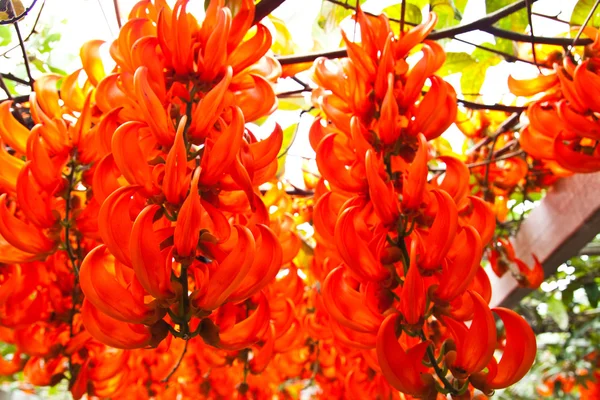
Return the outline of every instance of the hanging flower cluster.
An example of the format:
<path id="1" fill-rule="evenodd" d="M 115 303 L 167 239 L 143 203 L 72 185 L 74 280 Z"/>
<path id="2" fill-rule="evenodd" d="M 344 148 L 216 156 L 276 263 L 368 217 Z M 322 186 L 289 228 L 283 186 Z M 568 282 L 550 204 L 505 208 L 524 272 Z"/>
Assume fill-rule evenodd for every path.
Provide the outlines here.
<path id="1" fill-rule="evenodd" d="M 521 131 L 519 140 L 522 148 L 533 157 L 542 160 L 554 161 L 565 170 L 580 173 L 588 173 L 600 170 L 600 149 L 596 144 L 600 137 L 600 127 L 597 116 L 600 111 L 600 104 L 594 94 L 600 83 L 600 39 L 596 28 L 586 27 L 584 33 L 596 41 L 586 47 L 580 62 L 576 63 L 570 54 L 560 55 L 562 59 L 552 58 L 554 72 L 549 74 L 526 80 L 518 80 L 510 77 L 508 82 L 511 92 L 518 96 L 533 96 L 543 92 L 542 97 L 530 103 L 527 110 L 529 124 Z"/>
<path id="2" fill-rule="evenodd" d="M 356 367 L 363 373 L 382 374 L 391 387 L 413 397 L 435 398 L 438 393 L 461 395 L 476 388 L 486 394 L 514 383 L 525 375 L 535 358 L 535 336 L 523 318 L 506 308 L 493 309 L 506 325 L 506 343 L 500 363 L 494 358 L 497 342 L 495 321 L 488 304 L 491 293 L 490 284 L 480 264 L 483 249 L 493 237 L 495 225 L 494 214 L 485 202 L 469 195 L 469 170 L 460 160 L 450 157 L 439 158 L 447 166 L 443 177 L 428 178 L 429 140 L 436 138 L 456 119 L 456 96 L 451 86 L 435 75 L 446 58 L 440 45 L 424 39 L 437 23 L 434 15 L 398 39 L 394 38 L 386 17 L 369 17 L 358 10 L 357 21 L 360 26 L 361 44 L 345 39 L 349 57 L 335 64 L 324 59 L 315 61 L 315 80 L 318 85 L 319 102 L 325 118 L 316 120 L 309 136 L 317 154 L 317 164 L 325 182 L 321 182 L 314 213 L 317 242 L 316 256 L 323 279 L 321 294 L 335 340 L 350 348 L 361 349 L 363 358 L 370 361 Z M 426 95 L 421 95 L 426 80 L 431 83 Z"/>

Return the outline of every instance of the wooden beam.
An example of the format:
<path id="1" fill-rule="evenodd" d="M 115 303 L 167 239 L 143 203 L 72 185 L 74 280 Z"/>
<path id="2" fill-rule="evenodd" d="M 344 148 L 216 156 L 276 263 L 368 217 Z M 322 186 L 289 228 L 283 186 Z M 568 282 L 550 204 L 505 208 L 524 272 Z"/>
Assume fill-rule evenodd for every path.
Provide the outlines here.
<path id="1" fill-rule="evenodd" d="M 532 252 L 542 261 L 546 277 L 551 276 L 559 266 L 572 257 L 578 255 L 583 248 L 600 232 L 600 173 L 592 174 L 577 174 L 571 177 L 562 179 L 553 186 L 538 206 L 531 212 L 523 223 L 517 235 L 512 240 L 516 255 L 529 265 L 533 264 Z M 490 305 L 512 308 L 525 296 L 532 290 L 517 287 L 517 283 L 510 273 L 505 274 L 502 278 L 498 278 L 492 271 L 487 270 L 492 286 L 492 297 Z"/>

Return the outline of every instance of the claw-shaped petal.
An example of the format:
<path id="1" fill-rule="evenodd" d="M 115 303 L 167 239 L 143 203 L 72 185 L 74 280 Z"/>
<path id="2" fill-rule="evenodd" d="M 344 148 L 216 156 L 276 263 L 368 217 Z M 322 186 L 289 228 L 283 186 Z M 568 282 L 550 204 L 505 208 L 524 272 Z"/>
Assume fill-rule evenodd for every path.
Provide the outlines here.
<path id="1" fill-rule="evenodd" d="M 390 385 L 396 389 L 406 394 L 419 397 L 428 395 L 435 391 L 434 386 L 434 380 L 431 374 L 427 372 L 427 368 L 421 363 L 430 344 L 429 341 L 422 342 L 407 350 L 402 347 L 398 340 L 397 332 L 399 319 L 399 314 L 392 314 L 385 319 L 378 332 L 376 345 L 377 357 L 382 373 Z"/>

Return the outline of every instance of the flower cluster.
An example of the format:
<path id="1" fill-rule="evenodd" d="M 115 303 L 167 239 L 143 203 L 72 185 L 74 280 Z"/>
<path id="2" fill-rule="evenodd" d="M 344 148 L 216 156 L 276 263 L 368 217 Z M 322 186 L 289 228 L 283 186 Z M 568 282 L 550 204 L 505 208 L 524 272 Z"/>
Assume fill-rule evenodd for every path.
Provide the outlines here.
<path id="1" fill-rule="evenodd" d="M 587 173 L 600 171 L 600 150 L 596 144 L 600 137 L 600 126 L 597 120 L 597 114 L 600 110 L 600 104 L 593 93 L 600 84 L 600 36 L 595 28 L 587 27 L 583 32 L 596 41 L 586 48 L 581 62 L 576 63 L 570 54 L 566 54 L 559 59 L 552 57 L 554 72 L 526 80 L 509 79 L 509 88 L 515 95 L 528 97 L 543 93 L 541 97 L 530 103 L 527 110 L 528 124 L 520 133 L 520 143 L 523 149 L 536 159 L 553 161 L 564 170 L 572 172 Z"/>
<path id="2" fill-rule="evenodd" d="M 497 341 L 495 320 L 488 304 L 491 293 L 490 283 L 480 264 L 483 249 L 493 238 L 495 226 L 494 213 L 483 200 L 469 195 L 469 170 L 460 160 L 447 156 L 438 159 L 447 166 L 443 175 L 428 179 L 429 141 L 437 137 L 456 119 L 456 96 L 451 86 L 435 75 L 445 59 L 444 51 L 436 43 L 423 40 L 436 24 L 435 15 L 398 39 L 393 37 L 386 17 L 375 18 L 358 11 L 357 16 L 361 37 L 360 45 L 345 38 L 349 58 L 335 64 L 322 59 L 315 62 L 315 80 L 318 84 L 319 104 L 325 117 L 315 121 L 309 136 L 317 154 L 317 164 L 325 182 L 321 182 L 314 213 L 319 266 L 323 279 L 321 294 L 324 307 L 329 315 L 333 338 L 345 347 L 359 349 L 365 362 L 351 373 L 382 374 L 390 386 L 408 395 L 421 398 L 435 398 L 438 393 L 461 395 L 477 388 L 486 394 L 514 383 L 524 376 L 535 359 L 535 336 L 523 318 L 510 310 L 499 308 L 493 310 L 503 321 L 506 331 L 506 343 L 500 363 L 494 357 Z M 422 95 L 426 80 L 431 82 L 426 94 Z"/>

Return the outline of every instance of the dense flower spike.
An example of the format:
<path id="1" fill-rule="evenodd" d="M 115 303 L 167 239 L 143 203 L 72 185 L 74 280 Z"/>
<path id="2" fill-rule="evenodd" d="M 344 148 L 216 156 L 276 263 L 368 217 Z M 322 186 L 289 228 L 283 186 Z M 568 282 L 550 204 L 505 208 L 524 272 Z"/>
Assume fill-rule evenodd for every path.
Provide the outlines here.
<path id="1" fill-rule="evenodd" d="M 457 115 L 456 94 L 452 87 L 434 74 L 444 62 L 445 55 L 439 45 L 423 40 L 435 25 L 436 17 L 432 14 L 427 22 L 395 39 L 384 17 L 377 18 L 358 11 L 356 18 L 361 31 L 361 43 L 355 43 L 344 36 L 349 58 L 334 62 L 317 59 L 314 68 L 314 80 L 320 86 L 313 96 L 323 115 L 315 120 L 310 133 L 311 144 L 316 152 L 316 161 L 323 180 L 314 215 L 317 244 L 315 258 L 325 278 L 320 295 L 331 320 L 333 337 L 344 348 L 359 350 L 373 374 L 381 373 L 391 386 L 407 395 L 420 398 L 435 398 L 439 390 L 457 397 L 474 390 L 469 377 L 479 378 L 492 359 L 497 344 L 495 323 L 489 305 L 491 291 L 487 276 L 480 266 L 483 249 L 495 235 L 495 214 L 487 202 L 469 195 L 472 184 L 469 169 L 458 159 L 447 155 L 434 160 L 445 165 L 445 174 L 430 176 L 428 167 L 433 155 L 431 143 L 453 123 Z M 444 334 L 435 341 L 428 340 L 432 324 L 442 325 Z M 409 68 L 405 58 L 412 50 L 422 56 Z M 533 361 L 527 353 L 523 368 L 528 370 Z M 357 380 L 357 371 L 351 370 L 346 376 Z M 432 85 L 422 96 L 426 80 Z M 506 378 L 501 384 L 511 385 L 512 381 Z M 375 350 L 376 359 L 366 353 Z M 529 327 L 527 335 L 534 335 Z"/>

